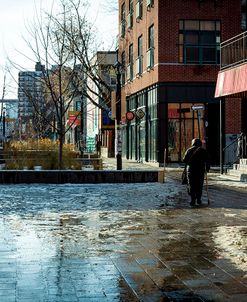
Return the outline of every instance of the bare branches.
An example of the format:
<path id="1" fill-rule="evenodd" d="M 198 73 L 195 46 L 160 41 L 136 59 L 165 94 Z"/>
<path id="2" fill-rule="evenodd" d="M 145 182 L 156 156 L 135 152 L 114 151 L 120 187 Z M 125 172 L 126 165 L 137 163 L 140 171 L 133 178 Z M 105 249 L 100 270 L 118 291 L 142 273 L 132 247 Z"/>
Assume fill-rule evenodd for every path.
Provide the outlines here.
<path id="1" fill-rule="evenodd" d="M 96 107 L 102 110 L 109 110 L 111 96 L 112 86 L 105 74 L 110 74 L 113 79 L 114 75 L 115 52 L 102 52 L 98 55 L 95 48 L 96 43 L 96 30 L 91 22 L 87 19 L 88 1 L 84 0 L 60 0 L 60 4 L 59 9 L 53 9 L 39 14 L 36 12 L 35 22 L 27 28 L 28 34 L 24 39 L 32 55 L 30 59 L 35 62 L 39 62 L 42 67 L 39 71 L 38 75 L 34 73 L 33 76 L 38 78 L 35 85 L 41 87 L 40 95 L 35 94 L 35 92 L 25 87 L 19 87 L 19 91 L 25 94 L 26 97 L 33 106 L 34 113 L 32 118 L 37 122 L 38 131 L 45 132 L 48 126 L 54 128 L 59 137 L 60 145 L 60 162 L 62 158 L 62 146 L 66 132 L 69 131 L 73 124 L 66 125 L 69 117 L 67 112 L 74 108 L 76 99 L 83 98 L 90 102 Z M 109 61 L 107 55 L 110 55 L 111 59 Z M 38 126 L 38 123 L 44 124 Z"/>
<path id="2" fill-rule="evenodd" d="M 104 1 L 105 3 L 105 7 L 104 5 L 105 9 L 104 7 L 105 12 L 111 14 L 111 13 L 115 13 L 118 9 L 118 0 L 106 0 Z"/>

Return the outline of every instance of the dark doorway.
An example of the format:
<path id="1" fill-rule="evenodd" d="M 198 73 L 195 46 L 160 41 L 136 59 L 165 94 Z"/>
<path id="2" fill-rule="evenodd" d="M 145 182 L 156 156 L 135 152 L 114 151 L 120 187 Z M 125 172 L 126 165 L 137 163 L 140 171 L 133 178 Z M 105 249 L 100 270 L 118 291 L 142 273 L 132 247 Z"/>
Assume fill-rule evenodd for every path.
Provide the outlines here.
<path id="1" fill-rule="evenodd" d="M 242 100 L 242 123 L 241 128 L 243 133 L 244 132 L 246 135 L 247 133 L 247 99 L 245 98 L 243 99 Z"/>
<path id="2" fill-rule="evenodd" d="M 211 164 L 214 165 L 218 165 L 220 161 L 220 109 L 220 105 L 216 103 L 210 103 L 206 106 L 208 107 L 207 113 L 206 130 L 207 139 L 206 137 L 206 142 L 207 148 L 209 155 Z"/>

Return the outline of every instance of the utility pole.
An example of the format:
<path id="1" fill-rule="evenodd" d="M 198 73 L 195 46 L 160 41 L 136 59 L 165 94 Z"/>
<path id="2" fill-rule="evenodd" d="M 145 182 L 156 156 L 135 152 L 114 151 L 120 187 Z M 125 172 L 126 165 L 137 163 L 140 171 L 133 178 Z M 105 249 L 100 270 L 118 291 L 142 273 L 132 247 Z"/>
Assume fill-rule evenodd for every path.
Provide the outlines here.
<path id="1" fill-rule="evenodd" d="M 122 170 L 122 143 L 121 124 L 121 79 L 120 64 L 118 56 L 118 49 L 116 52 L 116 66 L 115 64 L 116 70 L 116 122 L 115 126 L 116 130 L 115 141 L 116 141 L 115 146 L 116 150 L 115 150 L 117 162 L 117 170 Z"/>

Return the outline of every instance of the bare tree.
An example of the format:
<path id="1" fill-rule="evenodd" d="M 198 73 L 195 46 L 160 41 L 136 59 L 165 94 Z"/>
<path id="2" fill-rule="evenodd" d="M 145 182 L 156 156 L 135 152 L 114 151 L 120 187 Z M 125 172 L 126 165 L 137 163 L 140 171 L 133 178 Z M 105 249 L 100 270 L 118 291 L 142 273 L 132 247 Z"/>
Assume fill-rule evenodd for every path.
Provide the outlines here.
<path id="1" fill-rule="evenodd" d="M 81 8 L 85 8 L 85 3 L 79 0 L 63 0 L 63 18 L 67 22 L 63 22 L 56 16 L 50 16 L 56 25 L 58 30 L 65 35 L 65 39 L 63 40 L 64 46 L 70 55 L 77 63 L 77 73 L 74 73 L 73 83 L 75 89 L 78 88 L 78 93 L 80 93 L 93 103 L 97 107 L 105 111 L 109 106 L 111 99 L 111 93 L 112 89 L 105 77 L 106 72 L 110 73 L 113 67 L 112 64 L 105 64 L 105 56 L 95 56 L 96 50 L 100 49 L 100 45 L 97 45 L 97 37 L 96 28 L 86 19 L 86 11 L 82 12 Z M 91 85 L 92 81 L 97 89 L 92 90 Z M 99 96 L 104 102 L 99 103 L 98 100 Z M 83 85 L 81 85 L 81 75 L 83 75 Z M 105 70 L 102 74 L 102 65 L 104 65 Z"/>
<path id="2" fill-rule="evenodd" d="M 118 0 L 106 0 L 105 3 L 105 9 L 104 7 L 105 12 L 110 13 L 115 13 L 118 9 Z"/>
<path id="3" fill-rule="evenodd" d="M 77 60 L 72 51 L 66 47 L 67 43 L 67 25 L 66 14 L 67 8 L 62 0 L 61 12 L 55 13 L 52 9 L 49 13 L 45 12 L 36 18 L 36 22 L 28 27 L 29 34 L 25 40 L 32 53 L 35 62 L 40 62 L 41 69 L 38 81 L 42 87 L 40 93 L 33 93 L 32 89 L 23 87 L 19 87 L 28 98 L 34 109 L 33 124 L 40 128 L 41 124 L 44 129 L 47 125 L 54 128 L 58 136 L 59 142 L 59 168 L 62 169 L 63 157 L 63 147 L 65 134 L 73 125 L 66 127 L 66 123 L 68 116 L 68 111 L 73 105 L 74 99 L 78 92 L 73 87 L 74 78 L 78 76 Z M 34 78 L 37 75 L 33 73 Z M 58 27 L 58 24 L 63 26 Z"/>
<path id="4" fill-rule="evenodd" d="M 26 43 L 31 51 L 33 62 L 40 62 L 41 70 L 40 82 L 43 90 L 41 98 L 27 89 L 22 92 L 27 96 L 33 106 L 34 112 L 33 121 L 42 133 L 48 127 L 53 127 L 58 135 L 59 143 L 59 168 L 62 168 L 63 156 L 63 145 L 66 132 L 69 131 L 73 124 L 65 125 L 68 118 L 68 112 L 73 107 L 75 99 L 79 97 L 88 99 L 95 106 L 103 110 L 109 110 L 112 88 L 106 80 L 104 75 L 99 67 L 102 63 L 103 58 L 95 60 L 91 59 L 97 48 L 96 30 L 93 24 L 88 21 L 87 16 L 88 4 L 86 0 L 60 0 L 59 10 L 53 8 L 49 11 L 44 11 L 36 16 L 35 22 L 28 27 L 28 35 L 25 39 Z M 93 82 L 96 89 L 92 89 L 91 83 Z"/>

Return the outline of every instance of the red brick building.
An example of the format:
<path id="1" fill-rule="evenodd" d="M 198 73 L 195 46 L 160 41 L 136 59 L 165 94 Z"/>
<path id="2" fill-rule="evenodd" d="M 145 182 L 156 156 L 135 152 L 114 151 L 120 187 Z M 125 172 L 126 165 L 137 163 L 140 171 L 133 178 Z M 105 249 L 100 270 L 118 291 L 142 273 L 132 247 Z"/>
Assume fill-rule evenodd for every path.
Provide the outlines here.
<path id="1" fill-rule="evenodd" d="M 220 62 L 220 42 L 229 38 L 241 32 L 241 22 L 245 20 L 241 10 L 245 1 L 235 0 L 119 0 L 119 60 L 122 65 L 122 90 L 121 105 L 123 122 L 122 126 L 123 140 L 123 156 L 129 159 L 158 162 L 162 163 L 166 153 L 166 160 L 173 162 L 181 161 L 185 150 L 189 146 L 193 137 L 200 137 L 209 151 L 213 162 L 217 163 L 219 159 L 219 100 L 214 98 L 216 81 Z M 226 114 L 232 115 L 234 119 L 225 119 L 230 122 L 226 124 L 225 131 L 230 134 L 240 132 L 241 117 L 234 113 L 241 104 L 238 99 L 226 105 Z M 128 111 L 135 112 L 135 118 L 128 122 L 125 117 Z"/>

